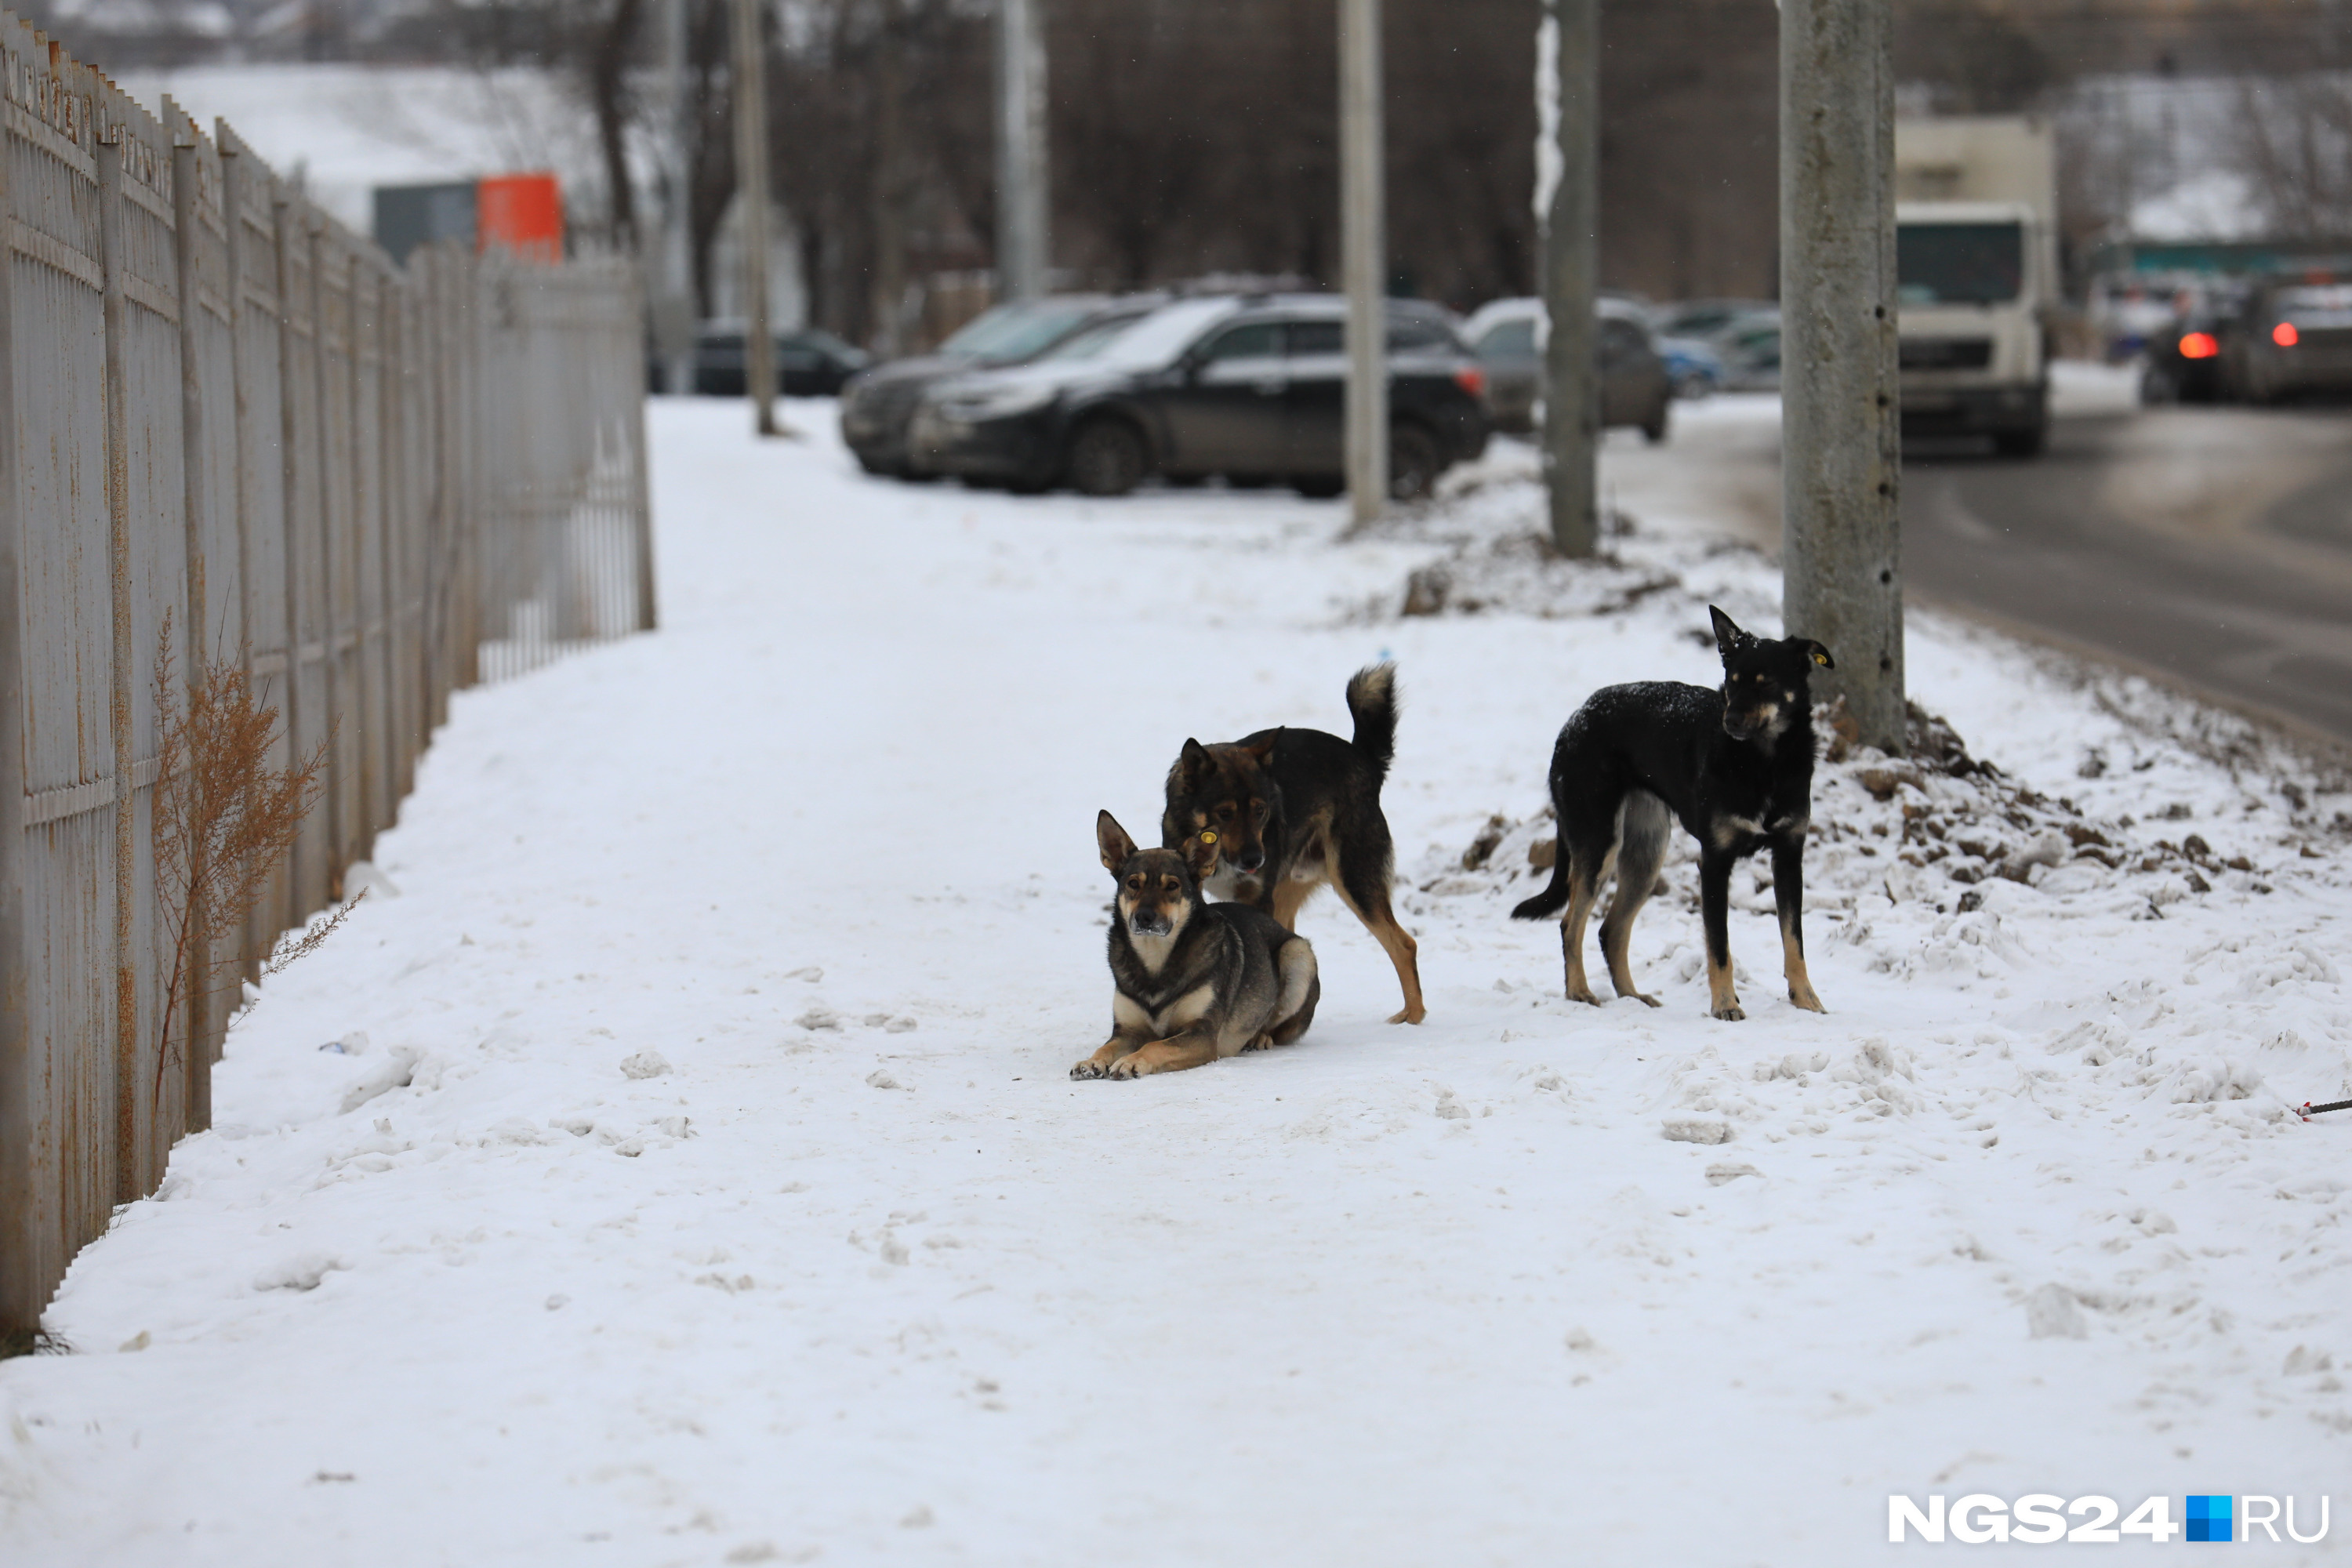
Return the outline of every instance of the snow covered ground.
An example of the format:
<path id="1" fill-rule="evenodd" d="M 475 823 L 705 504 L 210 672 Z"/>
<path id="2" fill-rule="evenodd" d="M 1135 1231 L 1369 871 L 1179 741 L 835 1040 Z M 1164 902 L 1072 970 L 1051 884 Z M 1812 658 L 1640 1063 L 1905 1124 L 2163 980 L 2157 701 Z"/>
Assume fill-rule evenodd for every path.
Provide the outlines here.
<path id="1" fill-rule="evenodd" d="M 1939 619 L 1913 620 L 1911 688 L 1967 744 L 1900 767 L 1866 754 L 1823 765 L 1809 865 L 1817 1017 L 1780 995 L 1768 893 L 1737 880 L 1742 1024 L 1708 1019 L 1687 856 L 1634 931 L 1634 968 L 1666 1005 L 1566 1004 L 1554 928 L 1505 918 L 1529 887 L 1553 731 L 1594 686 L 1640 676 L 1714 680 L 1704 605 L 1773 628 L 1775 579 L 1702 505 L 1712 455 L 1754 443 L 1759 407 L 1723 399 L 1657 452 L 1612 446 L 1606 479 L 1632 528 L 1597 568 L 1544 559 L 1523 455 L 1503 447 L 1442 507 L 1344 542 L 1338 505 L 1222 490 L 1038 500 L 861 479 L 815 404 L 791 410 L 808 440 L 753 446 L 733 405 L 655 408 L 665 629 L 459 700 L 379 861 L 396 889 L 278 982 L 231 1035 L 213 1131 L 181 1145 L 163 1189 L 80 1256 L 48 1319 L 73 1352 L 0 1363 L 0 1560 L 14 1564 L 820 1563 L 1848 1563 L 1887 1553 L 1887 1495 L 2102 1495 L 2294 1494 L 2303 1529 L 2345 1472 L 2352 1405 L 2332 1358 L 2352 1355 L 2352 1117 L 2301 1123 L 2290 1104 L 2344 1097 L 2352 1062 L 2344 938 L 2352 901 L 2342 783 L 2225 718 Z M 1069 1082 L 1108 1020 L 1097 808 L 1147 834 L 1177 746 L 1280 721 L 1344 729 L 1347 675 L 1392 654 L 1406 704 L 1387 803 L 1430 1001 L 1425 1026 L 1389 1026 L 1396 984 L 1373 942 L 1328 897 L 1307 909 L 1326 991 L 1298 1045 L 1139 1083 Z M 2343 1521 L 2318 1545 L 2263 1547 L 2278 1563 L 2340 1561 Z"/>

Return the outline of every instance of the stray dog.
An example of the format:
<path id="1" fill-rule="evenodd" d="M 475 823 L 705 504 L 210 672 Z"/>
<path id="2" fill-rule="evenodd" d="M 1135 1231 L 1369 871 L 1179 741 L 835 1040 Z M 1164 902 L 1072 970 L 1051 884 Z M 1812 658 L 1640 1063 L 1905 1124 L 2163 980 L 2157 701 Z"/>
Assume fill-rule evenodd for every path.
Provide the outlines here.
<path id="1" fill-rule="evenodd" d="M 1697 839 L 1711 1016 L 1741 1020 L 1727 942 L 1727 886 L 1734 863 L 1769 845 L 1790 998 L 1803 1010 L 1825 1011 L 1810 984 L 1803 954 L 1801 858 L 1810 823 L 1810 784 L 1815 752 L 1808 684 L 1812 668 L 1834 668 L 1830 652 L 1816 641 L 1757 639 L 1709 606 L 1726 679 L 1720 692 L 1681 683 L 1644 682 L 1602 688 L 1585 701 L 1559 734 L 1549 777 L 1560 835 L 1549 886 L 1512 910 L 1515 919 L 1538 919 L 1566 909 L 1561 926 L 1568 998 L 1598 1005 L 1584 974 L 1581 938 L 1601 882 L 1614 873 L 1615 889 L 1601 927 L 1601 948 L 1617 994 L 1660 1005 L 1636 989 L 1626 960 L 1632 922 L 1657 881 L 1672 818 Z"/>
<path id="2" fill-rule="evenodd" d="M 1262 910 L 1286 930 L 1295 931 L 1299 909 L 1317 888 L 1328 882 L 1389 954 L 1401 983 L 1405 1005 L 1388 1021 L 1419 1024 L 1425 1016 L 1414 940 L 1396 921 L 1391 907 L 1393 843 L 1380 805 L 1380 792 L 1393 754 L 1397 710 L 1393 664 L 1381 663 L 1358 671 L 1345 692 L 1355 726 L 1352 742 L 1316 730 L 1281 728 L 1256 732 L 1234 743 L 1205 746 L 1189 738 L 1168 776 L 1161 842 L 1171 848 L 1203 834 L 1214 834 L 1215 868 L 1201 878 L 1208 892 Z"/>
<path id="3" fill-rule="evenodd" d="M 1103 863 L 1119 885 L 1108 949 L 1115 984 L 1113 1035 L 1099 1050 L 1071 1068 L 1072 1079 L 1128 1078 L 1186 1069 L 1245 1051 L 1294 1041 L 1309 1026 L 1319 994 L 1319 978 L 1312 946 L 1253 907 L 1236 903 L 1209 904 L 1200 898 L 1197 877 L 1216 860 L 1216 835 L 1207 833 L 1179 848 L 1140 850 L 1106 810 L 1097 816 L 1097 840 Z"/>

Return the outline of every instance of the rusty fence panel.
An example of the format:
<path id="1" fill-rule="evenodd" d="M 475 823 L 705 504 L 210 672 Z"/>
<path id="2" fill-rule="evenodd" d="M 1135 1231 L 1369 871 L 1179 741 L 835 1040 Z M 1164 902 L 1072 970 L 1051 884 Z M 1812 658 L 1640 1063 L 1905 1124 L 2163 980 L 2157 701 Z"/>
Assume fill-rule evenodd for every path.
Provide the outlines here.
<path id="1" fill-rule="evenodd" d="M 654 586 L 643 414 L 643 305 L 635 264 L 613 259 L 546 264 L 429 248 L 399 268 L 279 178 L 225 124 L 210 134 L 168 100 L 153 114 L 16 16 L 0 16 L 0 1351 L 28 1337 L 76 1250 L 161 1180 L 174 1140 L 210 1124 L 209 1074 L 232 1014 L 281 933 L 333 905 L 413 784 L 417 759 L 457 688 L 526 673 L 576 648 L 652 626 Z M 182 1002 L 165 1031 L 167 907 L 152 847 L 163 725 L 203 661 L 239 662 L 281 721 L 275 764 L 322 752 L 326 787 L 271 890 L 216 964 L 226 983 Z"/>

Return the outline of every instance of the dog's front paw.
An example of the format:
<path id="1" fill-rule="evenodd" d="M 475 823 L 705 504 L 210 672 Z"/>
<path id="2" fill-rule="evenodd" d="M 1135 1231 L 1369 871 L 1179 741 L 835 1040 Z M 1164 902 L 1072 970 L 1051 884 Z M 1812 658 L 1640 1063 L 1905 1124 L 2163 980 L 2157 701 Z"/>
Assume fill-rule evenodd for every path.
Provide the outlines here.
<path id="1" fill-rule="evenodd" d="M 1801 1009 L 1819 1014 L 1826 1014 L 1826 1008 L 1810 985 L 1792 985 L 1790 989 L 1790 998 L 1792 1004 Z"/>
<path id="2" fill-rule="evenodd" d="M 1725 1021 L 1744 1021 L 1746 1016 L 1744 1011 L 1735 1001 L 1712 1008 L 1711 1015 L 1714 1018 Z"/>
<path id="3" fill-rule="evenodd" d="M 1400 1010 L 1386 1020 L 1391 1024 L 1404 1024 L 1420 1025 L 1425 1017 L 1425 1008 L 1416 1004 Z"/>
<path id="4" fill-rule="evenodd" d="M 1108 1076 L 1109 1069 L 1092 1056 L 1076 1064 L 1070 1070 L 1069 1076 L 1072 1079 L 1082 1080 L 1099 1079 Z"/>
<path id="5" fill-rule="evenodd" d="M 1634 992 L 1620 993 L 1621 999 L 1633 999 L 1651 1008 L 1659 1008 L 1663 1006 L 1663 1002 L 1657 995 Z"/>
<path id="6" fill-rule="evenodd" d="M 1153 1063 L 1139 1051 L 1123 1057 L 1110 1066 L 1102 1075 L 1116 1079 L 1128 1079 L 1148 1075 L 1155 1070 Z"/>

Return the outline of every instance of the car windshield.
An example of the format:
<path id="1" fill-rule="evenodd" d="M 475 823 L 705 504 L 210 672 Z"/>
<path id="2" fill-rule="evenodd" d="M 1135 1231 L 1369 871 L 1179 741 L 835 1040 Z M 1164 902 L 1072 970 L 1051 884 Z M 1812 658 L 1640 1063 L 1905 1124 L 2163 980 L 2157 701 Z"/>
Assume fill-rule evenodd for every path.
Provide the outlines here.
<path id="1" fill-rule="evenodd" d="M 2273 303 L 2277 318 L 2305 330 L 2327 330 L 2352 327 L 2352 286 L 2312 286 L 2284 289 L 2275 296 Z"/>
<path id="2" fill-rule="evenodd" d="M 1097 312 L 1100 306 L 1084 301 L 1047 300 L 991 308 L 940 343 L 939 353 L 946 357 L 1010 363 L 1028 359 L 1054 344 Z"/>
<path id="3" fill-rule="evenodd" d="M 1089 326 L 1040 357 L 1042 363 L 1089 363 L 1105 368 L 1148 369 L 1169 363 L 1205 329 L 1238 308 L 1232 300 L 1190 300 L 1141 316 L 1120 318 Z"/>
<path id="4" fill-rule="evenodd" d="M 2022 283 L 2023 235 L 2021 224 L 1998 222 L 1979 224 L 1908 224 L 1899 226 L 1897 237 L 1898 299 L 1901 304 L 1996 303 L 2017 299 Z"/>

